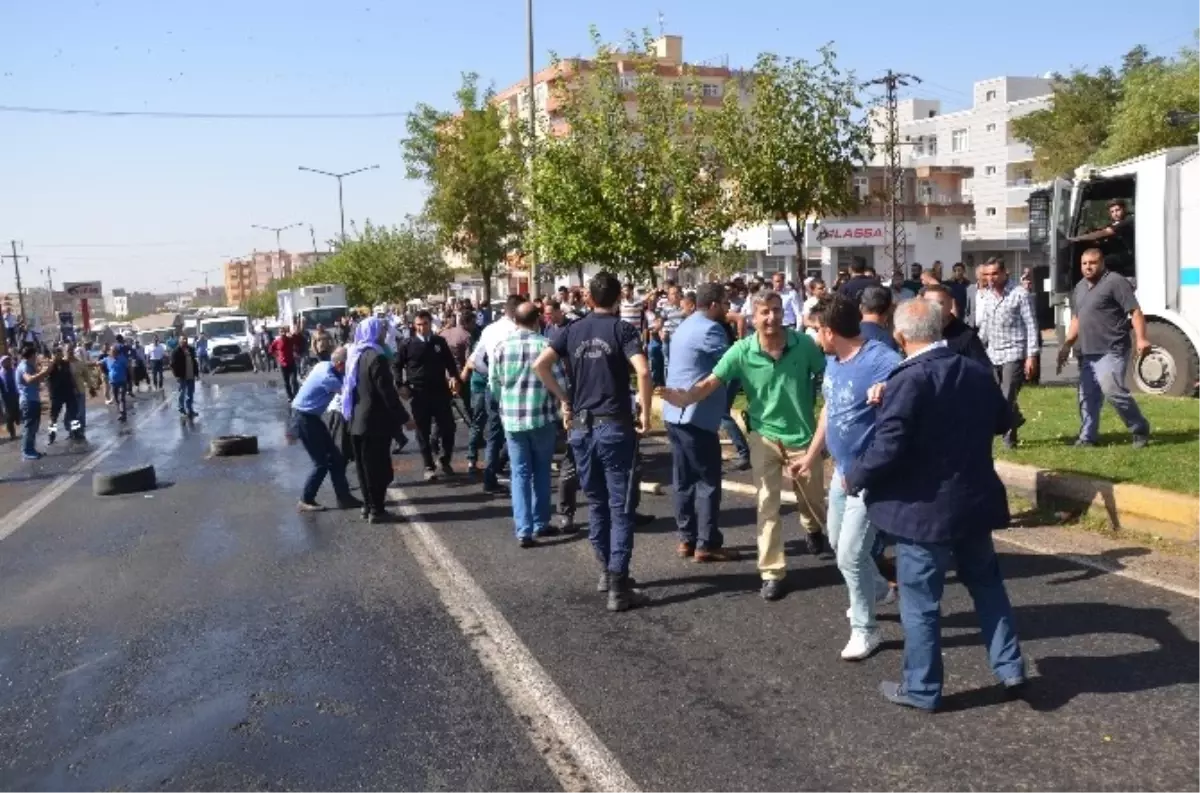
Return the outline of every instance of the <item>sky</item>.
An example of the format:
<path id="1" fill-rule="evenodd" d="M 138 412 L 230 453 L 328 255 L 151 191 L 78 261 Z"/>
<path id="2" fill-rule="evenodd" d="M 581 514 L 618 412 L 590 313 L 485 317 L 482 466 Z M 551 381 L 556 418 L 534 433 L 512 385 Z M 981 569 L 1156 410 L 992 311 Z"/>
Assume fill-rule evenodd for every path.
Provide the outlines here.
<path id="1" fill-rule="evenodd" d="M 405 114 L 421 101 L 448 109 L 462 72 L 473 71 L 501 90 L 526 73 L 525 3 L 520 0 L 391 0 L 207 0 L 197 3 L 100 0 L 0 2 L 0 106 L 91 110 L 255 114 L 399 114 L 365 119 L 177 119 L 0 113 L 0 253 L 11 254 L 9 239 L 18 240 L 24 285 L 101 279 L 106 293 L 114 287 L 164 292 L 221 282 L 221 264 L 229 258 L 275 247 L 275 233 L 251 228 L 304 224 L 281 234 L 285 250 L 311 250 L 339 234 L 336 180 L 298 170 L 299 165 L 335 172 L 379 164 L 380 168 L 345 179 L 346 221 L 396 224 L 422 207 L 423 187 L 405 178 L 400 146 Z M 759 51 L 812 58 L 820 45 L 833 41 L 842 64 L 867 80 L 891 68 L 924 78 L 915 95 L 942 100 L 944 110 L 968 106 L 972 81 L 1002 75 L 1027 75 L 1114 63 L 1136 43 L 1167 53 L 1189 44 L 1199 23 L 1195 0 L 1145 0 L 1131 7 L 1115 0 L 1017 0 L 984 4 L 927 0 L 922 3 L 782 3 L 777 0 L 654 0 L 609 0 L 601 4 L 535 1 L 535 47 L 539 69 L 552 57 L 588 54 L 590 24 L 611 42 L 644 28 L 684 36 L 684 60 L 750 67 Z M 0 259 L 0 292 L 14 289 L 12 259 Z"/>

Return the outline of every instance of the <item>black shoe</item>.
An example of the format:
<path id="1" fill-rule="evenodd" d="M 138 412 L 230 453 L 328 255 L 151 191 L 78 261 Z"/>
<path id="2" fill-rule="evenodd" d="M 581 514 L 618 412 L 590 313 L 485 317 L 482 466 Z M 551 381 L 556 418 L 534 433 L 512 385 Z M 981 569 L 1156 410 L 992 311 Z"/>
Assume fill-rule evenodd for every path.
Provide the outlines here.
<path id="1" fill-rule="evenodd" d="M 519 538 L 518 543 L 521 548 L 527 549 L 536 547 L 538 544 L 532 536 L 524 537 Z"/>
<path id="2" fill-rule="evenodd" d="M 635 527 L 640 527 L 648 525 L 652 523 L 656 520 L 656 517 L 652 515 L 648 515 L 640 513 L 635 513 L 633 519 Z"/>
<path id="3" fill-rule="evenodd" d="M 784 591 L 783 580 L 764 580 L 761 585 L 760 594 L 763 599 L 769 602 L 778 600 L 783 597 Z"/>
<path id="4" fill-rule="evenodd" d="M 1132 445 L 1134 449 L 1141 449 L 1146 448 L 1149 444 L 1150 439 L 1148 434 L 1134 434 L 1133 436 Z"/>
<path id="5" fill-rule="evenodd" d="M 1092 448 L 1096 447 L 1096 442 L 1080 438 L 1075 441 L 1074 446 L 1077 448 Z"/>
<path id="6" fill-rule="evenodd" d="M 552 523 L 548 525 L 540 532 L 535 536 L 544 537 L 553 537 L 558 536 L 562 533 L 559 528 Z"/>
<path id="7" fill-rule="evenodd" d="M 806 541 L 808 553 L 815 556 L 824 556 L 832 552 L 824 534 L 819 532 L 808 533 L 806 537 Z"/>
<path id="8" fill-rule="evenodd" d="M 1015 449 L 1018 445 L 1018 437 L 1016 429 L 1011 429 L 1006 433 L 1004 435 L 1002 441 L 1006 449 Z"/>
<path id="9" fill-rule="evenodd" d="M 622 612 L 646 604 L 649 600 L 644 593 L 634 589 L 632 583 L 627 574 L 608 573 L 608 590 L 607 609 L 611 612 Z"/>
<path id="10" fill-rule="evenodd" d="M 368 522 L 371 524 L 379 524 L 390 523 L 394 521 L 394 516 L 385 510 L 376 512 L 373 511 L 368 518 Z"/>
<path id="11" fill-rule="evenodd" d="M 364 508 L 364 502 L 352 496 L 347 496 L 349 497 L 337 500 L 337 505 L 338 509 L 349 509 Z"/>
<path id="12" fill-rule="evenodd" d="M 609 574 L 606 570 L 602 570 L 597 583 L 596 590 L 603 593 L 609 591 Z M 630 586 L 636 586 L 637 582 L 631 575 L 627 579 Z"/>
<path id="13" fill-rule="evenodd" d="M 510 495 L 510 491 L 504 486 L 498 484 L 492 487 L 483 487 L 483 494 L 498 497 L 505 497 Z"/>
<path id="14" fill-rule="evenodd" d="M 455 476 L 455 472 L 448 460 L 440 462 L 440 470 L 442 475 L 450 477 Z"/>
<path id="15" fill-rule="evenodd" d="M 556 528 L 564 534 L 572 534 L 576 532 L 576 527 L 574 523 L 574 518 L 573 514 L 560 513 L 552 518 L 552 522 L 556 523 Z"/>
<path id="16" fill-rule="evenodd" d="M 1006 699 L 1013 700 L 1023 699 L 1028 694 L 1029 682 L 1024 676 L 1003 681 L 1004 692 Z"/>

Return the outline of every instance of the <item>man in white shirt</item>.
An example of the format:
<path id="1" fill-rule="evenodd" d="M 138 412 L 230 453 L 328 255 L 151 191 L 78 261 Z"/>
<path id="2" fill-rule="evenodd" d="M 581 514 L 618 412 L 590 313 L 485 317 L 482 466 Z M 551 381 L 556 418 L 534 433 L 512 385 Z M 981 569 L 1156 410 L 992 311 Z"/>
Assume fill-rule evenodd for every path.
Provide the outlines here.
<path id="1" fill-rule="evenodd" d="M 803 312 L 802 303 L 795 290 L 788 286 L 786 282 L 786 275 L 782 272 L 777 272 L 772 275 L 772 282 L 773 290 L 780 295 L 783 305 L 783 327 L 797 328 L 798 326 L 803 329 L 802 322 Z"/>
<path id="2" fill-rule="evenodd" d="M 491 361 L 495 360 L 500 345 L 518 329 L 514 317 L 522 301 L 518 295 L 510 295 L 505 303 L 503 316 L 490 323 L 483 329 L 471 360 L 471 365 L 475 372 L 485 376 L 488 372 Z M 500 405 L 489 389 L 485 397 L 486 426 L 485 431 L 485 465 L 483 473 L 483 489 L 486 494 L 497 494 L 503 492 L 498 480 L 503 458 L 502 451 L 505 444 L 505 437 L 500 415 Z"/>
<path id="3" fill-rule="evenodd" d="M 159 391 L 163 390 L 163 375 L 165 363 L 166 349 L 165 345 L 161 343 L 159 335 L 154 335 L 151 344 L 146 346 L 145 353 L 150 365 L 152 384 L 153 389 Z"/>

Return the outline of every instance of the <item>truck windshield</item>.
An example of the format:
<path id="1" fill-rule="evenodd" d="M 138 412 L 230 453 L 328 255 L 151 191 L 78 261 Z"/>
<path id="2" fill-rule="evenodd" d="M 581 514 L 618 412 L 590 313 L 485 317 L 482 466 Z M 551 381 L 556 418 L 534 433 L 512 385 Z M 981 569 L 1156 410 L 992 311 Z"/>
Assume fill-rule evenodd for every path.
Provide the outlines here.
<path id="1" fill-rule="evenodd" d="M 235 319 L 207 321 L 201 324 L 200 331 L 210 337 L 239 336 L 247 334 L 247 321 L 243 318 Z"/>
<path id="2" fill-rule="evenodd" d="M 347 314 L 347 307 L 323 307 L 304 310 L 302 316 L 305 330 L 312 330 L 319 324 L 327 329 L 331 327 Z"/>

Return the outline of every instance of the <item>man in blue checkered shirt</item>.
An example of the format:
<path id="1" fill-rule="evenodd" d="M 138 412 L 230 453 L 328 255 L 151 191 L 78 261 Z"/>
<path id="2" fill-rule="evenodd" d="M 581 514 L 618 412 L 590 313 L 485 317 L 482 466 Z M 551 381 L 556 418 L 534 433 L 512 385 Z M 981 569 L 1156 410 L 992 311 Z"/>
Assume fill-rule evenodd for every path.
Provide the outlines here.
<path id="1" fill-rule="evenodd" d="M 537 537 L 557 535 L 560 530 L 551 525 L 551 464 L 555 450 L 560 413 L 559 402 L 548 390 L 532 367 L 539 355 L 550 343 L 540 332 L 538 308 L 526 301 L 517 308 L 514 318 L 518 329 L 498 345 L 490 363 L 488 387 L 499 405 L 499 414 L 507 439 L 511 470 L 512 499 L 516 536 L 522 548 L 535 547 Z M 566 383 L 560 363 L 554 367 L 554 377 L 565 391 Z"/>
<path id="2" fill-rule="evenodd" d="M 1003 259 L 991 258 L 981 266 L 981 277 L 986 283 L 986 288 L 981 288 L 977 294 L 976 316 L 979 337 L 987 350 L 995 378 L 1012 410 L 1011 429 L 1003 436 L 1004 443 L 1009 449 L 1017 446 L 1017 429 L 1025 422 L 1017 401 L 1022 384 L 1032 377 L 1038 362 L 1040 330 L 1034 313 L 1032 297 L 1024 287 L 1009 278 Z"/>

